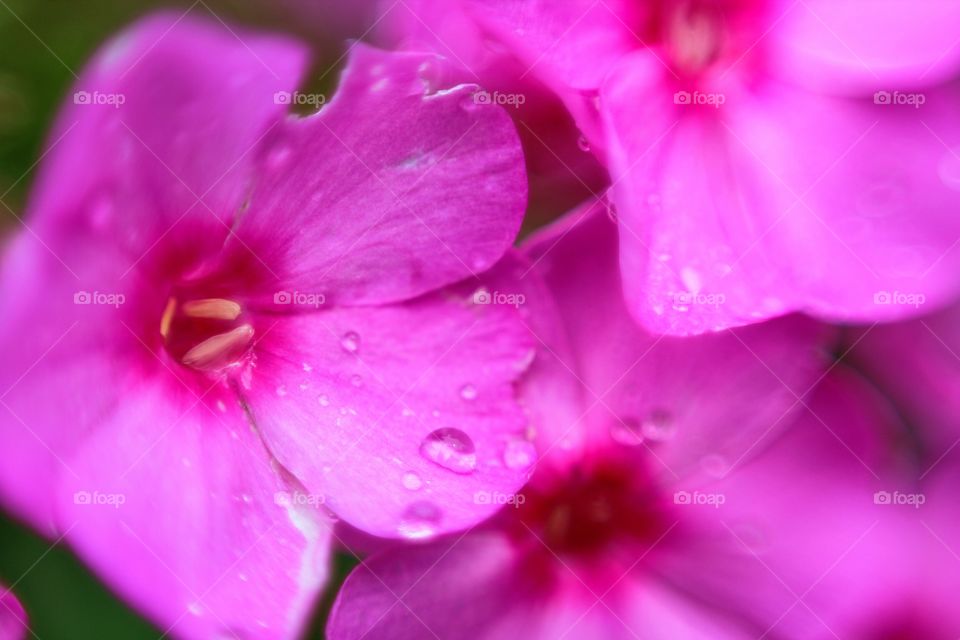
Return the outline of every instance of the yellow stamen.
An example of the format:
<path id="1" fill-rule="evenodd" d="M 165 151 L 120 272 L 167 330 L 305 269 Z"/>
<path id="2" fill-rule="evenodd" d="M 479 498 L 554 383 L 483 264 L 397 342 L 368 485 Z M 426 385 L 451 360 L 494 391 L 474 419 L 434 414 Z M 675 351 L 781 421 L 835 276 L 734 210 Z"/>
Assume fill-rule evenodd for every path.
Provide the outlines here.
<path id="1" fill-rule="evenodd" d="M 185 315 L 196 318 L 205 318 L 227 320 L 234 320 L 241 314 L 241 306 L 237 303 L 231 300 L 216 298 L 207 299 L 193 300 L 185 303 L 182 308 Z"/>
<path id="2" fill-rule="evenodd" d="M 173 316 L 175 312 L 177 304 L 176 298 L 170 296 L 162 316 L 160 326 L 160 332 L 162 337 L 166 340 L 169 331 Z"/>
<path id="3" fill-rule="evenodd" d="M 226 364 L 225 359 L 234 351 L 246 345 L 254 335 L 254 331 L 251 325 L 245 324 L 227 332 L 219 334 L 205 340 L 192 348 L 182 357 L 182 362 L 186 365 L 198 369 L 204 369 L 217 368 Z"/>

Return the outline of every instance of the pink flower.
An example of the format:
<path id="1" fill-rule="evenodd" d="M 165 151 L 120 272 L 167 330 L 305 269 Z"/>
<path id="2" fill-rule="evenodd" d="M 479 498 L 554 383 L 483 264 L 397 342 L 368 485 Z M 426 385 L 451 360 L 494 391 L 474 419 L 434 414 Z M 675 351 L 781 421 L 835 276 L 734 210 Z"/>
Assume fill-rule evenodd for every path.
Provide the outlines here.
<path id="1" fill-rule="evenodd" d="M 28 637 L 29 630 L 26 612 L 12 591 L 0 584 L 0 640 L 22 640 Z"/>
<path id="2" fill-rule="evenodd" d="M 348 578 L 333 611 L 327 634 L 334 640 L 365 637 L 414 638 L 669 638 L 832 637 L 819 617 L 834 614 L 841 597 L 818 592 L 808 605 L 802 598 L 868 529 L 875 514 L 874 493 L 881 486 L 872 471 L 885 457 L 875 430 L 891 421 L 880 396 L 856 376 L 841 370 L 827 371 L 824 349 L 834 333 L 798 315 L 732 331 L 690 338 L 655 337 L 634 326 L 619 294 L 615 229 L 598 206 L 538 235 L 527 251 L 556 300 L 560 321 L 556 322 L 544 300 L 529 321 L 550 359 L 538 357 L 524 382 L 524 396 L 534 416 L 541 459 L 528 486 L 516 496 L 483 495 L 504 508 L 493 520 L 467 533 L 374 554 Z"/>
<path id="3" fill-rule="evenodd" d="M 492 266 L 514 240 L 525 204 L 523 164 L 516 132 L 501 108 L 474 103 L 472 85 L 459 84 L 442 61 L 430 55 L 390 54 L 355 45 L 335 97 L 295 93 L 306 62 L 304 49 L 288 41 L 177 15 L 159 15 L 142 20 L 109 43 L 85 69 L 46 149 L 24 233 L 14 240 L 0 274 L 0 347 L 6 360 L 2 372 L 0 496 L 4 505 L 50 535 L 62 535 L 110 585 L 166 629 L 182 637 L 289 637 L 298 631 L 326 577 L 329 531 L 326 511 L 378 536 L 427 535 L 471 526 L 496 508 L 472 500 L 479 489 L 513 493 L 527 475 L 500 462 L 505 441 L 526 424 L 511 385 L 529 362 L 533 346 L 514 307 L 472 303 L 478 281 L 451 286 Z M 327 105 L 310 118 L 286 116 L 289 106 L 306 102 Z"/>
<path id="4" fill-rule="evenodd" d="M 798 310 L 835 320 L 884 320 L 912 316 L 946 302 L 960 293 L 960 217 L 960 124 L 955 116 L 960 103 L 956 78 L 960 65 L 960 4 L 944 1 L 912 2 L 737 0 L 572 1 L 500 0 L 469 3 L 483 26 L 527 63 L 525 74 L 536 75 L 558 91 L 606 161 L 612 182 L 612 205 L 620 222 L 621 266 L 628 307 L 637 319 L 654 332 L 689 334 L 755 322 Z M 721 297 L 724 304 L 701 303 Z"/>

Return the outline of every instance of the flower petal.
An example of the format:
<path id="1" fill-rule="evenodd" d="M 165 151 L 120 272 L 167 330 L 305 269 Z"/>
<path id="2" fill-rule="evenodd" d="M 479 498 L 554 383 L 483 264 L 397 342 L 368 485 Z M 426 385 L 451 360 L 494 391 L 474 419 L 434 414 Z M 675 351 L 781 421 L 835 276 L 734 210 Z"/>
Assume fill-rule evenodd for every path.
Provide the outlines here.
<path id="1" fill-rule="evenodd" d="M 400 305 L 369 308 L 337 308 L 316 313 L 281 317 L 258 345 L 257 367 L 244 393 L 254 419 L 276 457 L 312 491 L 326 496 L 326 505 L 347 522 L 374 535 L 419 537 L 473 525 L 498 507 L 478 493 L 510 495 L 524 482 L 535 460 L 535 453 L 521 460 L 516 454 L 531 451 L 525 437 L 526 419 L 515 401 L 513 385 L 532 360 L 534 344 L 514 307 L 488 299 L 474 303 L 472 289 L 463 287 Z"/>
<path id="2" fill-rule="evenodd" d="M 767 33 L 762 46 L 768 46 L 775 74 L 817 88 L 843 93 L 884 90 L 906 90 L 935 85 L 956 72 L 960 66 L 960 49 L 956 36 L 960 29 L 960 5 L 948 0 L 933 0 L 918 4 L 910 0 L 815 0 L 797 3 L 782 0 L 773 11 L 771 31 Z"/>
<path id="3" fill-rule="evenodd" d="M 956 85 L 928 92 L 920 109 L 904 104 L 876 104 L 870 99 L 826 98 L 771 84 L 747 92 L 730 93 L 721 107 L 673 103 L 649 61 L 635 60 L 618 68 L 604 88 L 605 115 L 609 128 L 615 200 L 621 224 L 621 259 L 629 307 L 644 324 L 658 332 L 684 334 L 745 324 L 800 309 L 834 320 L 894 319 L 917 314 L 921 304 L 942 305 L 957 292 L 956 270 L 960 267 L 960 225 L 952 213 L 960 202 L 956 183 L 960 129 L 952 115 L 960 96 Z M 724 298 L 721 305 L 688 304 L 709 296 Z M 649 100 L 650 92 L 660 92 L 661 100 Z"/>
<path id="4" fill-rule="evenodd" d="M 273 99 L 276 91 L 295 89 L 306 61 L 304 49 L 288 40 L 230 29 L 219 23 L 187 14 L 158 13 L 140 20 L 106 44 L 84 70 L 54 129 L 35 192 L 30 222 L 41 236 L 56 248 L 58 241 L 77 242 L 78 233 L 86 233 L 129 249 L 128 262 L 139 261 L 161 236 L 168 242 L 219 248 L 250 186 L 254 144 L 276 124 L 288 106 Z"/>
<path id="5" fill-rule="evenodd" d="M 575 354 L 568 366 L 575 370 L 585 386 L 586 409 L 593 405 L 592 434 L 596 442 L 632 444 L 651 452 L 669 476 L 685 476 L 724 459 L 729 463 L 758 449 L 761 441 L 789 425 L 791 414 L 827 364 L 821 350 L 828 342 L 833 332 L 803 317 L 793 316 L 736 331 L 686 338 L 652 336 L 634 323 L 617 292 L 620 288 L 616 250 L 616 226 L 606 217 L 603 205 L 596 204 L 572 213 L 565 223 L 540 233 L 526 246 L 557 301 Z"/>
<path id="6" fill-rule="evenodd" d="M 29 631 L 27 615 L 21 604 L 12 591 L 0 584 L 0 640 L 23 640 L 28 637 Z"/>
<path id="7" fill-rule="evenodd" d="M 489 268 L 510 246 L 518 230 L 526 202 L 525 174 L 518 134 L 502 107 L 477 102 L 473 85 L 449 83 L 451 68 L 436 56 L 407 53 L 388 53 L 358 44 L 354 49 L 335 98 L 316 115 L 288 120 L 265 151 L 257 188 L 230 250 L 243 253 L 250 247 L 288 289 L 324 294 L 328 303 L 383 303 L 408 299 Z M 470 233 L 463 232 L 467 220 Z"/>
<path id="8" fill-rule="evenodd" d="M 244 411 L 229 388 L 211 389 L 202 401 L 171 380 L 147 380 L 123 393 L 123 402 L 100 430 L 90 436 L 69 462 L 76 475 L 64 474 L 60 499 L 60 526 L 73 548 L 116 590 L 165 630 L 179 637 L 214 637 L 225 634 L 283 639 L 294 636 L 308 618 L 314 600 L 326 580 L 330 527 L 315 502 L 271 462 L 257 434 L 247 424 Z"/>

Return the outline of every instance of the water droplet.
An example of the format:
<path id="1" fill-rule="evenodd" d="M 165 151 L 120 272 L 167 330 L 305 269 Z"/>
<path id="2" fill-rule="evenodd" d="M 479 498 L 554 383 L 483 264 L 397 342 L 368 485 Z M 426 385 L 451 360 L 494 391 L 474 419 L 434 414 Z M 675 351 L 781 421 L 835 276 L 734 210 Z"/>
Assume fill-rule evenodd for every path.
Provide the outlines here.
<path id="1" fill-rule="evenodd" d="M 285 386 L 281 385 L 277 387 L 276 392 L 278 396 L 282 397 L 287 395 L 287 390 Z"/>
<path id="2" fill-rule="evenodd" d="M 460 390 L 460 397 L 463 399 L 468 401 L 473 400 L 477 397 L 477 390 L 475 386 L 471 384 L 465 384 Z"/>
<path id="3" fill-rule="evenodd" d="M 938 174 L 942 182 L 949 188 L 956 190 L 960 190 L 960 149 L 951 149 L 942 157 L 938 165 Z"/>
<path id="4" fill-rule="evenodd" d="M 351 385 L 358 388 L 363 385 L 363 381 L 362 377 L 358 374 L 354 374 L 350 379 Z"/>
<path id="5" fill-rule="evenodd" d="M 416 473 L 410 472 L 405 472 L 402 477 L 402 483 L 405 488 L 412 491 L 419 490 L 422 486 L 422 481 Z"/>
<path id="6" fill-rule="evenodd" d="M 457 428 L 441 428 L 430 433 L 423 441 L 420 447 L 420 453 L 428 460 L 446 469 L 459 474 L 468 474 L 475 471 L 477 462 L 474 443 L 467 434 Z"/>
<path id="7" fill-rule="evenodd" d="M 318 397 L 318 401 L 320 405 L 326 407 L 330 405 L 330 401 L 328 397 L 324 394 L 323 394 Z"/>
<path id="8" fill-rule="evenodd" d="M 591 152 L 591 146 L 588 140 L 585 135 L 580 135 L 577 141 L 578 148 L 582 151 L 587 152 Z"/>
<path id="9" fill-rule="evenodd" d="M 360 343 L 360 337 L 356 332 L 350 331 L 343 335 L 340 342 L 341 345 L 344 350 L 350 353 L 355 353 L 358 351 Z"/>
<path id="10" fill-rule="evenodd" d="M 415 412 L 410 408 L 406 406 L 402 408 L 401 414 L 405 417 L 411 417 L 415 415 Z"/>
<path id="11" fill-rule="evenodd" d="M 252 497 L 248 494 L 242 494 L 240 497 L 243 502 L 248 504 L 252 502 Z"/>
<path id="12" fill-rule="evenodd" d="M 673 437 L 676 431 L 676 425 L 671 414 L 665 410 L 659 409 L 655 409 L 649 413 L 642 423 L 641 428 L 641 432 L 643 437 L 649 440 L 657 442 L 665 441 Z"/>
<path id="13" fill-rule="evenodd" d="M 531 467 L 535 461 L 537 456 L 534 445 L 529 441 L 516 439 L 507 443 L 504 453 L 504 464 L 509 468 L 515 470 L 525 470 Z"/>
<path id="14" fill-rule="evenodd" d="M 293 153 L 290 147 L 284 144 L 278 144 L 269 151 L 266 158 L 267 167 L 272 170 L 280 170 L 288 161 Z"/>
<path id="15" fill-rule="evenodd" d="M 304 362 L 302 365 L 303 371 L 308 373 L 312 371 L 313 367 L 308 363 Z"/>
<path id="16" fill-rule="evenodd" d="M 685 267 L 681 269 L 680 276 L 681 280 L 688 291 L 695 293 L 699 292 L 702 287 L 702 281 L 698 272 L 698 271 L 690 267 Z"/>
<path id="17" fill-rule="evenodd" d="M 610 435 L 613 440 L 618 443 L 627 446 L 638 446 L 643 443 L 642 429 L 634 419 L 627 418 L 620 420 L 615 420 L 610 427 Z"/>
<path id="18" fill-rule="evenodd" d="M 247 582 L 250 578 L 244 573 L 241 572 L 237 574 L 238 579 L 243 582 Z"/>
<path id="19" fill-rule="evenodd" d="M 430 502 L 419 501 L 411 504 L 406 508 L 401 517 L 401 522 L 398 528 L 398 533 L 407 539 L 423 539 L 433 535 L 441 518 L 441 514 L 438 508 Z"/>
<path id="20" fill-rule="evenodd" d="M 203 608 L 202 605 L 196 602 L 193 602 L 188 605 L 188 610 L 192 615 L 197 616 L 201 616 L 203 612 Z"/>
<path id="21" fill-rule="evenodd" d="M 703 457 L 700 462 L 702 469 L 708 474 L 715 477 L 720 478 L 724 477 L 727 473 L 729 469 L 729 465 L 723 457 L 717 454 L 710 454 Z"/>

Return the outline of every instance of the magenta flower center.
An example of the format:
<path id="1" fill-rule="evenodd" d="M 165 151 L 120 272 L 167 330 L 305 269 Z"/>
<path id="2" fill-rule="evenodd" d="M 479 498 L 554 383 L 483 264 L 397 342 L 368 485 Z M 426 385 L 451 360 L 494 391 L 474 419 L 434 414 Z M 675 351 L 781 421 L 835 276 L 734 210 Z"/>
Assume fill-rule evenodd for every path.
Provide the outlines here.
<path id="1" fill-rule="evenodd" d="M 531 486 L 524 490 L 525 503 L 520 507 L 517 533 L 521 536 L 534 536 L 556 556 L 592 561 L 618 547 L 647 546 L 657 540 L 670 526 L 664 499 L 651 483 L 638 478 L 637 471 L 625 461 L 603 461 L 589 469 L 581 468 L 574 469 L 548 487 Z"/>
<path id="2" fill-rule="evenodd" d="M 724 59 L 734 60 L 742 56 L 755 44 L 750 37 L 755 30 L 751 28 L 756 11 L 757 0 L 657 0 L 643 3 L 638 20 L 640 27 L 637 33 L 647 46 L 654 49 L 676 74 L 683 77 L 696 77 L 709 71 L 715 64 Z"/>

